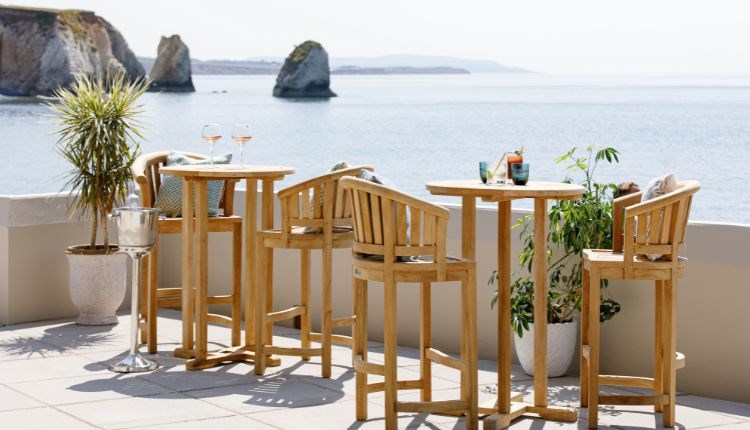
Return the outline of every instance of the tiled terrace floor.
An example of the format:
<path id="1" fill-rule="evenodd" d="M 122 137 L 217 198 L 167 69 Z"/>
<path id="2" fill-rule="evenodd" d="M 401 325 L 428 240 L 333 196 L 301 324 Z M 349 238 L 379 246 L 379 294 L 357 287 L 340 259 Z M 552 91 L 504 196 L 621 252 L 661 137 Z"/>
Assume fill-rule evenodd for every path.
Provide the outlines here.
<path id="1" fill-rule="evenodd" d="M 97 428 L 200 429 L 227 428 L 270 429 L 379 429 L 383 427 L 382 396 L 372 395 L 369 404 L 369 421 L 354 421 L 354 372 L 348 365 L 351 359 L 350 349 L 335 348 L 333 377 L 328 379 L 319 378 L 320 366 L 316 360 L 303 364 L 291 357 L 283 359 L 281 368 L 270 368 L 266 377 L 256 377 L 248 364 L 238 363 L 202 371 L 185 371 L 183 360 L 172 357 L 171 352 L 179 341 L 179 321 L 176 313 L 166 311 L 159 322 L 161 343 L 156 358 L 162 366 L 152 373 L 123 375 L 109 372 L 106 366 L 124 356 L 128 343 L 129 315 L 122 316 L 120 325 L 104 327 L 83 327 L 66 320 L 26 324 L 0 329 L 0 428 L 13 429 L 53 427 L 59 429 Z M 750 429 L 750 405 L 680 394 L 677 409 L 678 428 Z M 650 413 L 649 407 L 610 407 L 599 412 L 602 428 L 634 429 L 639 428 L 660 428 L 661 416 Z M 419 414 L 402 414 L 399 420 L 400 428 L 464 429 L 463 420 L 450 417 Z M 550 379 L 551 404 L 575 406 L 578 398 L 578 377 Z M 434 365 L 434 398 L 457 398 L 458 373 Z M 480 402 L 492 400 L 496 382 L 495 362 L 481 361 L 479 374 Z M 525 418 L 514 422 L 512 429 L 587 428 L 585 408 L 576 424 L 564 424 Z M 415 349 L 401 348 L 399 373 L 419 375 Z M 513 388 L 528 397 L 533 387 L 532 378 L 513 368 Z M 278 328 L 275 334 L 280 344 L 297 341 L 296 330 Z M 208 336 L 219 343 L 229 342 L 229 331 L 211 326 Z M 381 348 L 372 343 L 370 359 L 376 359 Z M 401 392 L 400 398 L 417 399 L 417 392 Z"/>

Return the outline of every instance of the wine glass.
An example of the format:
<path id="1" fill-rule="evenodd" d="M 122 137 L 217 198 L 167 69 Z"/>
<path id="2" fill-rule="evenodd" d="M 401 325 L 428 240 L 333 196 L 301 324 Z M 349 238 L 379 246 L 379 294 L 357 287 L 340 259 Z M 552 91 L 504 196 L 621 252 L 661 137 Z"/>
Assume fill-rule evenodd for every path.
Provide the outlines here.
<path id="1" fill-rule="evenodd" d="M 221 139 L 221 131 L 219 125 L 215 124 L 207 124 L 202 127 L 201 135 L 202 139 L 206 141 L 209 145 L 209 149 L 210 165 L 213 169 L 214 165 L 214 161 L 213 156 L 214 150 L 214 146 L 217 141 Z"/>
<path id="2" fill-rule="evenodd" d="M 244 147 L 246 142 L 251 139 L 251 129 L 249 125 L 245 124 L 238 124 L 233 127 L 232 134 L 232 139 L 239 145 L 240 149 L 240 168 L 244 167 Z"/>

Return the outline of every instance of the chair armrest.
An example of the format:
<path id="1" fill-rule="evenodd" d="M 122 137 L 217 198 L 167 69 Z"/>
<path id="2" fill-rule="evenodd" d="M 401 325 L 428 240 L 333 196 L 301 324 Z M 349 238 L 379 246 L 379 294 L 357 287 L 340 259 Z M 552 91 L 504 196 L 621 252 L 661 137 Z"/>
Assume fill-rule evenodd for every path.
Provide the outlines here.
<path id="1" fill-rule="evenodd" d="M 623 219 L 626 206 L 632 205 L 640 201 L 643 192 L 638 192 L 615 199 L 613 203 L 613 252 L 623 252 Z"/>
<path id="2" fill-rule="evenodd" d="M 319 176 L 309 179 L 282 189 L 277 192 L 278 199 L 282 199 L 319 185 L 333 178 L 351 175 L 354 173 L 358 173 L 362 169 L 373 171 L 373 167 L 368 165 L 358 165 Z"/>
<path id="3" fill-rule="evenodd" d="M 678 187 L 676 191 L 644 202 L 627 207 L 625 211 L 625 217 L 632 217 L 644 214 L 656 209 L 662 208 L 677 201 L 683 199 L 687 195 L 692 195 L 700 189 L 700 184 L 694 180 L 678 181 Z"/>

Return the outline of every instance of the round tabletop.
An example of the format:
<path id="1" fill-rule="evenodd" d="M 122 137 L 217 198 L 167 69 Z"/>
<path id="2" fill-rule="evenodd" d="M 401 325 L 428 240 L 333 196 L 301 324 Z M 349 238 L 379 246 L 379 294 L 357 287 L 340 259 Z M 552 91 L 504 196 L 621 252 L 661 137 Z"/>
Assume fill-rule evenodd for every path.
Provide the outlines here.
<path id="1" fill-rule="evenodd" d="M 488 201 L 530 198 L 545 198 L 558 200 L 567 199 L 577 199 L 586 191 L 582 185 L 554 182 L 531 181 L 522 186 L 510 184 L 495 184 L 487 185 L 478 180 L 462 180 L 431 181 L 426 184 L 427 190 L 434 195 L 457 196 L 471 196 L 480 197 Z"/>
<path id="2" fill-rule="evenodd" d="M 209 165 L 188 165 L 164 166 L 159 169 L 160 173 L 179 177 L 228 179 L 235 178 L 256 178 L 260 179 L 269 178 L 278 178 L 295 172 L 294 168 L 285 166 L 265 165 L 234 165 L 218 164 L 213 166 Z"/>

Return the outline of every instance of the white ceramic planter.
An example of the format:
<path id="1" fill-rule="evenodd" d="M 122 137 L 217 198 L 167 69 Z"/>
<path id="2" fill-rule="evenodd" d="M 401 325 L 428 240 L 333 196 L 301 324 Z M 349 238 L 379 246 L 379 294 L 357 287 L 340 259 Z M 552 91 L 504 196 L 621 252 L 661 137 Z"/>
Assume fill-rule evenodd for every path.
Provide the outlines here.
<path id="1" fill-rule="evenodd" d="M 127 264 L 128 256 L 124 254 L 92 255 L 82 255 L 66 252 L 69 269 L 69 291 L 71 299 L 80 314 L 75 323 L 83 325 L 103 325 L 116 324 L 118 320 L 115 314 L 123 300 L 126 292 Z"/>
<path id="2" fill-rule="evenodd" d="M 567 371 L 573 358 L 576 349 L 577 331 L 577 321 L 574 320 L 568 323 L 556 324 L 548 324 L 547 347 L 548 377 L 554 377 L 563 376 Z M 514 343 L 519 360 L 525 373 L 529 375 L 534 375 L 534 325 L 531 323 L 529 331 L 524 332 L 523 337 L 519 338 L 517 334 L 514 334 Z"/>

